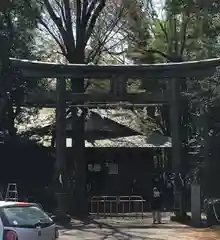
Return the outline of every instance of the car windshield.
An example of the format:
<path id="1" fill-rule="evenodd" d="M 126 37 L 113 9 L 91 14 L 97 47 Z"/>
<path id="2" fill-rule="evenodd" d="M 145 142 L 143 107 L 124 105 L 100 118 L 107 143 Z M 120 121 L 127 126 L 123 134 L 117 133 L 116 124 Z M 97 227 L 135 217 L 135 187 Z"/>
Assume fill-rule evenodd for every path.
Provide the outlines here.
<path id="1" fill-rule="evenodd" d="M 5 221 L 4 225 L 6 225 L 16 227 L 36 227 L 37 224 L 44 225 L 49 225 L 53 224 L 53 222 L 45 212 L 38 207 L 36 206 L 31 205 L 27 206 L 12 206 L 4 208 L 3 211 L 5 217 Z"/>

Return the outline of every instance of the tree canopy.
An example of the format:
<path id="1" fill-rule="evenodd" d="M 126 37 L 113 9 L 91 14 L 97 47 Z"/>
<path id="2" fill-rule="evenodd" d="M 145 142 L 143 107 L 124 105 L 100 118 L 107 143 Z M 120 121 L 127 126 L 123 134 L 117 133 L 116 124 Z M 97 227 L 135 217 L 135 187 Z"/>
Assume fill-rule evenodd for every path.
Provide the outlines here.
<path id="1" fill-rule="evenodd" d="M 29 115 L 36 109 L 26 109 L 22 108 L 22 105 L 24 97 L 29 91 L 38 87 L 38 82 L 34 81 L 30 81 L 20 76 L 19 72 L 15 72 L 8 64 L 8 58 L 10 57 L 30 59 L 35 59 L 34 52 L 34 35 L 37 24 L 37 17 L 38 13 L 37 8 L 32 9 L 32 12 L 25 4 L 25 0 L 19 1 L 11 1 L 1 9 L 0 16 L 0 23 L 1 53 L 1 59 L 3 66 L 1 73 L 1 86 L 0 90 L 1 94 L 0 121 L 0 129 L 7 135 L 12 136 L 16 136 L 17 132 L 16 125 L 16 121 L 18 122 L 28 119 Z"/>
<path id="2" fill-rule="evenodd" d="M 220 31 L 218 18 L 220 10 L 219 1 L 198 1 L 176 0 L 167 0 L 156 6 L 154 1 L 137 1 L 129 1 L 128 8 L 133 10 L 131 14 L 127 16 L 128 27 L 129 31 L 127 55 L 135 62 L 142 63 L 151 63 L 175 61 L 180 61 L 199 60 L 209 58 L 219 57 L 220 52 L 219 37 Z M 211 149 L 207 139 L 213 134 L 213 128 L 216 136 L 219 131 L 218 127 L 218 114 L 211 109 L 219 109 L 219 77 L 219 69 L 216 69 L 216 73 L 208 71 L 211 69 L 204 69 L 200 74 L 194 72 L 188 73 L 188 77 L 181 78 L 181 91 L 188 94 L 189 102 L 181 105 L 181 124 L 184 129 L 185 136 L 182 139 L 186 147 L 185 152 L 193 154 L 191 163 L 193 167 L 198 167 L 201 162 L 204 167 L 204 161 L 210 153 Z M 150 114 L 156 123 L 165 134 L 170 134 L 170 123 L 169 108 L 163 106 L 158 108 L 152 107 L 148 108 L 148 115 Z M 143 84 L 147 91 L 161 89 L 156 80 Z M 159 118 L 155 116 L 155 111 L 159 112 Z"/>

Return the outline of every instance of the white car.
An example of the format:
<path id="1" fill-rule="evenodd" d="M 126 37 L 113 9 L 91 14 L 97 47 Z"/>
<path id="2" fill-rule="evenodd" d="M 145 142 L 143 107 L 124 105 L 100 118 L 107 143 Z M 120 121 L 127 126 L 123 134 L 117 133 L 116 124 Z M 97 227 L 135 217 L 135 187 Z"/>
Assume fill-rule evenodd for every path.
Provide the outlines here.
<path id="1" fill-rule="evenodd" d="M 36 204 L 32 203 L 22 202 L 14 202 L 0 201 L 0 240 L 54 240 L 58 238 L 58 230 L 52 219 Z"/>

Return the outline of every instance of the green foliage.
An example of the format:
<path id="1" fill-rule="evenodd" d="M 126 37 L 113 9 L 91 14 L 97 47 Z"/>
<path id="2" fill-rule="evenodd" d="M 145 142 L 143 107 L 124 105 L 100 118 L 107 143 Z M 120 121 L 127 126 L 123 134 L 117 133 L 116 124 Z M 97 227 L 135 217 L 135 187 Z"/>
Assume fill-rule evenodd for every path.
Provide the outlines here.
<path id="1" fill-rule="evenodd" d="M 220 46 L 219 42 L 220 30 L 220 2 L 216 0 L 211 1 L 171 0 L 166 0 L 164 5 L 159 9 L 155 7 L 154 1 L 149 0 L 145 1 L 137 0 L 131 4 L 137 4 L 137 8 L 131 7 L 139 12 L 134 15 L 140 18 L 127 15 L 127 27 L 133 34 L 136 38 L 129 38 L 128 55 L 135 63 L 151 63 L 173 61 L 180 61 L 197 60 L 218 57 L 220 54 Z M 189 73 L 189 77 L 185 79 L 185 83 L 181 87 L 182 91 L 187 93 L 189 97 L 189 102 L 186 110 L 181 104 L 181 116 L 184 135 L 184 141 L 185 147 L 191 148 L 191 151 L 204 159 L 205 155 L 207 151 L 205 142 L 207 141 L 207 132 L 219 134 L 220 129 L 216 127 L 219 120 L 218 114 L 219 104 L 219 77 L 208 69 L 204 70 L 203 74 L 201 69 L 201 72 L 197 78 L 194 73 Z M 169 110 L 166 106 L 155 108 L 151 107 L 149 112 L 152 116 L 158 127 L 166 134 L 170 134 L 170 119 Z M 160 85 L 156 82 L 149 82 L 143 87 L 148 91 L 150 89 L 156 91 L 160 89 Z M 145 27 L 141 27 L 140 22 L 145 23 Z M 159 117 L 154 116 L 156 109 Z M 194 157 L 194 163 L 200 159 Z M 145 36 L 145 41 L 140 36 Z M 139 34 L 140 30 L 143 33 Z"/>
<path id="2" fill-rule="evenodd" d="M 144 5 L 142 1 L 135 1 L 141 4 L 142 8 L 134 8 L 139 12 L 134 15 L 139 17 L 140 19 L 127 16 L 127 21 L 132 23 L 132 28 L 128 23 L 128 28 L 136 34 L 142 30 L 141 36 L 145 36 L 145 42 L 140 38 L 136 39 L 129 47 L 129 52 L 133 51 L 140 53 L 139 59 L 144 59 L 144 55 L 149 56 L 151 61 L 171 61 L 174 59 L 179 58 L 183 60 L 202 59 L 219 55 L 219 15 L 220 5 L 219 7 L 218 1 L 212 2 L 213 3 L 205 6 L 201 5 L 201 1 L 175 0 L 166 0 L 164 5 L 159 8 L 161 9 L 156 8 L 152 0 L 146 0 Z M 146 23 L 144 29 L 139 22 Z M 153 53 L 156 59 L 151 58 Z M 134 28 L 135 25 L 140 27 Z"/>
<path id="3" fill-rule="evenodd" d="M 37 25 L 37 20 L 38 11 L 36 7 L 32 9 L 26 4 L 26 0 L 18 0 L 20 1 L 14 0 L 10 2 L 10 7 L 0 14 L 0 26 L 2 32 L 3 30 L 8 37 L 10 48 L 10 57 L 24 58 L 31 57 L 33 48 L 32 42 L 33 44 L 33 39 L 34 31 Z"/>
<path id="4" fill-rule="evenodd" d="M 0 27 L 1 49 L 3 61 L 7 61 L 7 57 L 23 58 L 28 59 L 34 59 L 33 50 L 34 31 L 37 25 L 36 16 L 38 13 L 36 9 L 30 9 L 29 4 L 26 4 L 26 0 L 22 0 L 16 1 L 11 1 L 9 6 L 0 13 Z M 30 81 L 30 79 L 24 79 L 19 72 L 15 72 L 12 68 L 8 67 L 7 62 L 3 67 L 3 71 L 1 77 L 1 97 L 2 99 L 0 119 L 1 130 L 6 131 L 11 136 L 16 135 L 16 130 L 15 123 L 24 119 L 27 120 L 27 114 L 31 114 L 36 113 L 36 109 L 25 109 L 21 107 L 21 105 L 26 94 L 30 91 L 38 87 L 38 81 Z"/>

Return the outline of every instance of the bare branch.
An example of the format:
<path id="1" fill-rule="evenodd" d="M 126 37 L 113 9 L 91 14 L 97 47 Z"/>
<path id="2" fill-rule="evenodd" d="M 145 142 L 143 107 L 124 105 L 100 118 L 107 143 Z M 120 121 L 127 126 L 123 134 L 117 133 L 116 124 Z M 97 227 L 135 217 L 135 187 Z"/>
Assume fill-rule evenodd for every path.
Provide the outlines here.
<path id="1" fill-rule="evenodd" d="M 49 1 L 50 0 L 43 0 L 46 8 L 51 18 L 56 25 L 62 35 L 64 35 L 63 38 L 65 38 L 65 29 L 64 29 L 62 24 L 62 20 L 57 16 L 56 15 Z"/>
<path id="2" fill-rule="evenodd" d="M 168 34 L 165 27 L 163 25 L 160 20 L 158 22 L 162 31 L 164 34 L 166 40 L 168 43 Z"/>
<path id="3" fill-rule="evenodd" d="M 178 40 L 177 25 L 177 17 L 175 16 L 174 15 L 173 20 L 174 27 L 173 30 L 174 30 L 173 35 L 175 41 L 174 42 L 174 51 L 176 54 L 174 55 L 178 55 L 178 47 L 179 43 L 178 45 Z"/>
<path id="4" fill-rule="evenodd" d="M 82 27 L 81 22 L 81 11 L 82 13 L 81 4 L 81 0 L 76 0 L 76 35 L 77 43 L 81 40 L 80 37 L 81 34 L 80 34 L 82 30 L 81 27 Z"/>
<path id="5" fill-rule="evenodd" d="M 71 0 L 63 0 L 64 4 L 65 14 L 65 22 L 67 37 L 68 44 L 68 48 L 72 50 L 69 51 L 73 52 L 75 47 L 75 42 L 73 33 L 72 24 L 71 10 L 70 6 L 70 2 L 69 1 Z M 78 11 L 78 5 L 77 7 L 77 13 Z"/>
<path id="6" fill-rule="evenodd" d="M 95 10 L 95 7 L 98 2 L 98 0 L 93 0 L 90 4 L 88 9 L 86 13 L 86 19 L 89 20 L 92 14 L 93 10 Z"/>
<path id="7" fill-rule="evenodd" d="M 154 20 L 154 15 L 156 15 L 157 20 L 161 29 L 164 34 L 166 41 L 167 43 L 169 40 L 168 33 L 166 29 L 163 25 L 161 21 L 162 20 L 159 20 L 158 14 L 157 14 L 155 10 L 154 12 L 154 7 L 152 1 L 149 1 L 150 6 L 153 11 L 153 13 L 151 10 L 151 16 Z"/>
<path id="8" fill-rule="evenodd" d="M 83 0 L 83 7 L 82 8 L 81 19 L 86 19 L 87 10 L 88 4 L 88 0 Z"/>
<path id="9" fill-rule="evenodd" d="M 100 54 L 105 44 L 107 44 L 110 40 L 111 42 L 110 36 L 112 33 L 115 27 L 116 27 L 120 20 L 124 10 L 124 8 L 121 8 L 120 13 L 119 11 L 118 17 L 111 21 L 111 24 L 109 24 L 108 28 L 102 33 L 103 39 L 98 39 L 98 46 L 91 51 L 88 57 L 89 62 L 90 61 L 94 61 L 93 60 L 97 54 Z M 113 33 L 116 34 L 122 29 L 122 26 L 121 26 Z M 112 45 L 115 47 L 116 44 Z M 117 43 L 118 45 L 118 42 Z"/>
<path id="10" fill-rule="evenodd" d="M 65 15 L 63 7 L 59 1 L 60 0 L 55 0 L 57 5 L 59 8 L 61 12 L 62 20 L 65 21 Z"/>
<path id="11" fill-rule="evenodd" d="M 103 41 L 102 39 L 101 41 L 105 43 L 105 44 L 109 42 L 110 41 L 109 37 L 112 32 L 119 22 L 122 16 L 124 9 L 125 8 L 121 8 L 121 9 L 117 17 L 118 18 L 113 19 L 107 30 L 102 34 L 104 37 Z M 116 34 L 122 29 L 122 25 L 117 29 L 118 30 L 113 33 Z"/>
<path id="12" fill-rule="evenodd" d="M 41 19 L 39 19 L 40 23 L 48 32 L 58 45 L 60 48 L 62 52 L 63 56 L 65 56 L 66 58 L 67 54 L 65 48 L 56 36 L 51 30 L 47 24 Z"/>
<path id="13" fill-rule="evenodd" d="M 55 25 L 56 25 L 59 31 L 66 46 L 67 53 L 68 51 L 69 53 L 71 49 L 69 49 L 70 45 L 69 47 L 69 42 L 67 34 L 62 23 L 61 17 L 60 19 L 57 15 L 56 17 L 56 15 L 49 1 L 50 0 L 43 0 L 43 1 L 48 12 Z"/>
<path id="14" fill-rule="evenodd" d="M 91 35 L 97 20 L 101 12 L 105 6 L 106 0 L 99 0 L 101 1 L 95 9 L 92 16 L 91 15 L 91 19 L 87 28 L 86 34 L 85 43 L 87 43 Z"/>
<path id="15" fill-rule="evenodd" d="M 182 24 L 180 32 L 181 36 L 181 42 L 180 51 L 180 55 L 182 55 L 184 51 L 186 42 L 187 32 L 187 27 L 190 20 L 189 16 L 187 16 L 186 19 L 184 19 Z"/>

